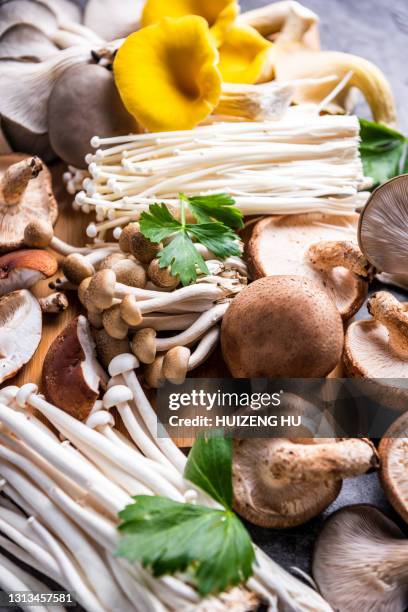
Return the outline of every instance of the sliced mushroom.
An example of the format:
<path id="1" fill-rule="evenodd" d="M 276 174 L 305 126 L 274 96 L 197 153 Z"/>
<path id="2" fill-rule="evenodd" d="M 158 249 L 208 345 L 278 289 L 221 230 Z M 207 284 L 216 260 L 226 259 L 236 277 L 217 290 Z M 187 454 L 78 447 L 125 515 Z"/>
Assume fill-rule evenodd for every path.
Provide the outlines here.
<path id="1" fill-rule="evenodd" d="M 257 280 L 240 292 L 234 299 L 222 321 L 221 343 L 224 358 L 233 376 L 238 378 L 275 377 L 291 378 L 324 377 L 332 371 L 340 360 L 343 346 L 343 327 L 340 315 L 327 292 L 313 281 L 305 277 L 297 276 L 272 276 Z"/>
<path id="2" fill-rule="evenodd" d="M 341 509 L 330 516 L 325 523 L 316 543 L 313 559 L 313 576 L 323 597 L 329 602 L 334 609 L 343 612 L 353 612 L 357 610 L 375 612 L 405 612 L 408 599 L 408 541 L 399 527 L 375 507 L 367 505 L 356 505 Z"/>
<path id="3" fill-rule="evenodd" d="M 329 292 L 344 320 L 354 315 L 362 305 L 367 294 L 368 284 L 363 275 L 367 276 L 368 270 L 357 268 L 360 275 L 356 274 L 352 266 L 359 254 L 354 251 L 354 259 L 347 258 L 347 246 L 343 241 L 351 241 L 357 251 L 357 235 L 358 215 L 340 216 L 317 213 L 308 214 L 267 217 L 256 224 L 247 247 L 247 252 L 254 277 L 258 278 L 266 276 L 285 274 L 293 274 L 305 276 L 313 280 L 322 288 Z M 338 241 L 337 259 L 329 259 L 330 249 L 325 241 Z M 314 253 L 315 257 L 311 257 L 310 247 L 322 243 L 318 253 Z"/>
<path id="4" fill-rule="evenodd" d="M 9 27 L 0 37 L 0 58 L 8 58 L 22 60 L 26 60 L 38 62 L 43 60 L 59 51 L 58 49 L 41 30 L 34 25 L 23 23 L 18 23 Z"/>
<path id="5" fill-rule="evenodd" d="M 408 215 L 408 175 L 403 175 L 392 179 L 374 190 L 361 213 L 359 225 L 359 244 L 362 251 L 370 262 L 379 270 L 391 274 L 407 274 L 408 253 L 407 246 L 408 233 L 406 220 Z"/>
<path id="6" fill-rule="evenodd" d="M 54 224 L 57 218 L 58 210 L 57 203 L 52 191 L 52 181 L 51 174 L 39 158 L 13 154 L 0 157 L 0 252 L 6 252 L 24 246 L 24 228 L 31 220 L 42 219 Z"/>
<path id="7" fill-rule="evenodd" d="M 28 130 L 17 123 L 3 117 L 1 120 L 1 126 L 5 137 L 12 151 L 20 153 L 24 153 L 39 156 L 44 162 L 49 163 L 56 160 L 57 157 L 50 144 L 48 133 L 40 134 L 34 133 Z M 0 68 L 1 71 L 1 63 Z"/>
<path id="8" fill-rule="evenodd" d="M 16 374 L 31 358 L 35 352 L 41 340 L 42 324 L 41 310 L 38 302 L 28 290 L 19 290 L 0 298 L 0 383 Z"/>
<path id="9" fill-rule="evenodd" d="M 252 523 L 266 528 L 287 528 L 302 524 L 319 514 L 335 500 L 341 489 L 342 479 L 359 475 L 365 473 L 378 465 L 375 449 L 368 440 L 352 439 L 335 441 L 317 440 L 301 441 L 276 438 L 270 439 L 242 439 L 234 441 L 233 474 L 234 507 L 239 514 Z"/>
<path id="10" fill-rule="evenodd" d="M 84 24 L 95 32 L 104 39 L 109 41 L 125 37 L 131 33 L 139 29 L 139 22 L 144 2 L 141 0 L 121 0 L 120 6 L 120 10 L 118 10 L 117 0 L 89 0 L 86 6 L 84 16 Z"/>
<path id="11" fill-rule="evenodd" d="M 56 15 L 46 4 L 32 0 L 9 0 L 0 4 L 0 35 L 11 26 L 19 24 L 23 21 L 28 24 L 33 24 L 48 36 L 52 34 L 58 27 L 58 23 Z"/>
<path id="12" fill-rule="evenodd" d="M 95 356 L 95 345 L 91 335 L 89 324 L 84 316 L 79 316 L 72 321 L 54 341 L 51 345 L 44 360 L 42 380 L 43 391 L 47 400 L 64 410 L 79 420 L 86 419 L 98 397 L 101 380 L 105 380 L 105 375 Z"/>
<path id="13" fill-rule="evenodd" d="M 42 250 L 19 250 L 0 256 L 0 297 L 17 289 L 29 288 L 42 279 L 51 277 L 58 271 L 58 265 L 56 259 L 48 251 Z"/>
<path id="14" fill-rule="evenodd" d="M 90 144 L 91 138 L 96 135 L 112 136 L 126 134 L 137 131 L 138 127 L 134 119 L 125 109 L 116 88 L 112 73 L 105 68 L 95 64 L 83 65 L 71 67 L 62 73 L 53 87 L 48 104 L 48 128 L 52 147 L 65 162 L 78 168 L 87 168 L 85 156 L 93 150 Z"/>
<path id="15" fill-rule="evenodd" d="M 408 412 L 406 412 L 396 420 L 386 432 L 380 443 L 379 452 L 381 462 L 380 475 L 383 487 L 389 500 L 395 509 L 408 524 Z"/>
<path id="16" fill-rule="evenodd" d="M 346 333 L 344 354 L 343 359 L 346 372 L 349 376 L 370 379 L 370 386 L 363 387 L 366 392 L 370 392 L 377 401 L 391 408 L 405 410 L 408 397 L 408 314 L 404 303 L 400 303 L 393 295 L 384 291 L 371 295 L 368 301 L 368 310 L 374 319 L 355 321 L 349 326 Z"/>

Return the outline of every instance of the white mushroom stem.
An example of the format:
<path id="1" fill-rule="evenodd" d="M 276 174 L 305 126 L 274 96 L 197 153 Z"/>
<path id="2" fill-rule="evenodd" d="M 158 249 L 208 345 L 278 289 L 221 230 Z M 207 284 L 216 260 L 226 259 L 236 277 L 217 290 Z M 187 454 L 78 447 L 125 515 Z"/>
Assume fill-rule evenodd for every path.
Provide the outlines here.
<path id="1" fill-rule="evenodd" d="M 215 326 L 207 331 L 203 336 L 195 349 L 192 353 L 188 362 L 188 370 L 191 371 L 199 367 L 203 363 L 205 362 L 208 357 L 216 347 L 218 344 L 220 336 L 220 330 L 219 326 Z"/>
<path id="2" fill-rule="evenodd" d="M 341 241 L 324 241 L 311 245 L 308 250 L 308 256 L 313 266 L 318 269 L 323 270 L 330 270 L 335 267 L 339 266 L 344 267 L 358 275 L 365 278 L 372 276 L 373 268 L 361 251 L 358 245 L 351 241 L 343 240 Z"/>
<path id="3" fill-rule="evenodd" d="M 189 328 L 197 319 L 201 315 L 198 313 L 189 313 L 185 314 L 163 315 L 157 315 L 145 316 L 142 322 L 136 328 L 130 328 L 134 331 L 147 328 L 151 328 L 157 331 L 180 331 Z"/>
<path id="4" fill-rule="evenodd" d="M 28 578 L 28 574 L 24 576 L 17 566 L 12 563 L 6 558 L 0 555 L 0 588 L 6 592 L 28 592 L 31 590 L 29 584 L 33 585 L 33 581 L 23 580 L 24 578 Z M 30 606 L 30 605 L 25 604 L 21 606 L 24 611 L 29 612 L 48 612 L 47 608 L 41 605 Z M 44 592 L 47 592 L 47 587 L 43 585 Z"/>
<path id="5" fill-rule="evenodd" d="M 167 338 L 162 338 L 156 339 L 156 348 L 157 352 L 165 352 L 177 346 L 187 346 L 194 343 L 198 339 L 202 337 L 206 332 L 222 319 L 229 307 L 229 303 L 222 303 L 214 306 L 209 310 L 201 315 L 188 329 L 177 335 Z"/>
<path id="6" fill-rule="evenodd" d="M 401 303 L 391 294 L 385 291 L 381 291 L 376 293 L 369 298 L 367 307 L 370 314 L 378 321 L 386 327 L 389 335 L 389 344 L 392 350 L 400 357 L 404 359 L 408 359 L 408 313 L 405 303 Z"/>

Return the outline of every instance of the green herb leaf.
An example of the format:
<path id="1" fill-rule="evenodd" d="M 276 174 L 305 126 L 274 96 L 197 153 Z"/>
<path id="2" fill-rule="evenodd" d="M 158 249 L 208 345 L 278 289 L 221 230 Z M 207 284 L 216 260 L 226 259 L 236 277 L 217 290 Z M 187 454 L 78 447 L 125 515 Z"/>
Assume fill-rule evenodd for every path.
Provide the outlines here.
<path id="1" fill-rule="evenodd" d="M 226 508 L 231 510 L 233 493 L 232 486 L 232 440 L 227 438 L 214 434 L 208 437 L 199 436 L 196 440 L 189 454 L 184 473 L 185 478 L 207 493 Z"/>
<path id="2" fill-rule="evenodd" d="M 365 175 L 373 178 L 375 186 L 403 173 L 408 172 L 408 162 L 407 158 L 408 148 L 408 139 L 398 132 L 380 124 L 363 119 L 360 119 L 360 135 L 361 139 L 360 148 L 360 152 L 363 164 Z"/>
<path id="3" fill-rule="evenodd" d="M 197 270 L 205 274 L 210 274 L 203 258 L 198 252 L 194 245 L 193 239 L 201 243 L 213 252 L 219 259 L 224 259 L 232 255 L 241 255 L 241 251 L 238 245 L 239 238 L 232 229 L 220 221 L 214 220 L 217 216 L 225 218 L 228 222 L 236 224 L 242 219 L 241 213 L 231 205 L 235 202 L 225 194 L 198 198 L 191 198 L 197 202 L 191 205 L 191 200 L 184 195 L 180 193 L 181 221 L 177 220 L 170 212 L 165 204 L 153 204 L 149 206 L 149 212 L 142 212 L 140 219 L 140 227 L 142 234 L 152 242 L 158 243 L 168 238 L 172 240 L 157 254 L 161 268 L 170 267 L 173 276 L 179 276 L 183 285 L 187 285 L 196 280 L 197 276 Z M 185 206 L 190 207 L 194 215 L 200 222 L 193 224 L 186 224 Z"/>
<path id="4" fill-rule="evenodd" d="M 187 285 L 196 280 L 197 276 L 196 267 L 204 274 L 209 274 L 208 269 L 204 260 L 183 228 L 180 232 L 164 249 L 159 252 L 158 257 L 160 263 L 160 267 L 166 267 L 170 266 L 171 270 L 173 276 L 179 276 L 183 285 Z"/>
<path id="5" fill-rule="evenodd" d="M 255 558 L 254 551 L 249 535 L 239 519 L 230 511 L 219 510 L 188 504 L 179 503 L 162 497 L 137 496 L 134 503 L 126 508 L 119 515 L 123 522 L 119 529 L 124 535 L 120 541 L 117 554 L 133 561 L 139 561 L 146 567 L 151 567 L 155 576 L 189 570 L 195 575 L 199 592 L 203 596 L 213 593 L 217 593 L 247 580 L 252 574 L 252 566 Z"/>
<path id="6" fill-rule="evenodd" d="M 214 220 L 219 221 L 232 228 L 238 229 L 243 227 L 243 216 L 241 212 L 235 205 L 235 201 L 230 195 L 223 193 L 205 196 L 196 196 L 188 198 L 188 204 L 191 211 L 198 223 L 206 223 Z"/>

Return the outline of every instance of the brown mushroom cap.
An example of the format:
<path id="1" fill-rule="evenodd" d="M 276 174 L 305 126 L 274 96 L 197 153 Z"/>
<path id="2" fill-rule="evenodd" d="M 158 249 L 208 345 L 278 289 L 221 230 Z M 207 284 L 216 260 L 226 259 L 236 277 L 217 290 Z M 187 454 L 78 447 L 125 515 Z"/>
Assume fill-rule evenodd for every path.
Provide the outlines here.
<path id="1" fill-rule="evenodd" d="M 381 441 L 379 447 L 379 453 L 381 462 L 380 475 L 383 487 L 391 504 L 404 520 L 408 523 L 408 412 L 406 412 L 396 420 L 387 431 Z"/>
<path id="2" fill-rule="evenodd" d="M 322 595 L 334 609 L 343 612 L 365 611 L 376 612 L 405 612 L 408 599 L 408 541 L 397 525 L 375 507 L 367 505 L 354 505 L 337 511 L 328 518 L 316 542 L 313 559 L 313 576 Z"/>
<path id="3" fill-rule="evenodd" d="M 24 229 L 31 220 L 43 219 L 53 224 L 57 221 L 58 209 L 52 190 L 52 181 L 51 174 L 44 163 L 40 172 L 35 171 L 30 181 L 27 177 L 27 183 L 17 204 L 8 206 L 0 192 L 0 252 L 7 252 L 21 247 L 24 243 Z M 5 173 L 15 164 L 27 160 L 27 165 L 31 164 L 33 158 L 18 154 L 0 156 L 0 181 L 3 182 Z"/>
<path id="4" fill-rule="evenodd" d="M 93 335 L 95 342 L 98 359 L 105 369 L 108 369 L 109 364 L 116 356 L 130 352 L 130 345 L 127 338 L 120 340 L 112 338 L 104 329 L 93 330 Z"/>
<path id="5" fill-rule="evenodd" d="M 135 120 L 125 109 L 116 88 L 112 73 L 105 68 L 96 64 L 84 64 L 71 67 L 63 72 L 56 82 L 52 90 L 48 105 L 48 121 L 51 146 L 60 157 L 67 163 L 79 168 L 87 168 L 85 157 L 88 153 L 94 152 L 90 144 L 92 137 L 96 135 L 111 136 L 127 134 L 138 130 Z"/>
<path id="6" fill-rule="evenodd" d="M 331 294 L 343 318 L 348 319 L 361 307 L 367 294 L 367 282 L 345 268 L 340 266 L 325 271 L 314 268 L 308 256 L 308 250 L 311 245 L 324 241 L 343 240 L 347 239 L 357 242 L 357 233 L 358 215 L 340 216 L 318 213 L 267 217 L 256 224 L 246 249 L 251 269 L 255 278 L 259 278 L 272 275 L 293 274 L 308 277 Z"/>
<path id="7" fill-rule="evenodd" d="M 42 322 L 42 316 L 39 303 L 28 290 L 19 290 L 0 298 L 0 383 L 13 376 L 31 359 L 41 340 Z"/>
<path id="8" fill-rule="evenodd" d="M 275 377 L 292 378 L 323 377 L 329 374 L 340 360 L 343 347 L 343 327 L 340 315 L 328 293 L 310 279 L 298 276 L 275 276 L 260 279 L 243 289 L 233 301 L 222 321 L 221 340 L 223 356 L 233 376 L 238 378 Z"/>
<path id="9" fill-rule="evenodd" d="M 55 257 L 45 250 L 41 250 L 23 249 L 25 250 L 14 251 L 0 256 L 0 296 L 20 288 L 28 288 L 35 284 L 38 280 L 52 276 L 58 271 L 58 265 Z"/>
<path id="10" fill-rule="evenodd" d="M 267 528 L 288 528 L 305 523 L 328 507 L 339 495 L 342 483 L 341 479 L 328 478 L 306 484 L 301 482 L 295 483 L 274 478 L 268 472 L 266 466 L 273 451 L 273 443 L 281 440 L 263 439 L 234 440 L 233 472 L 234 508 L 239 514 L 252 523 Z"/>
<path id="11" fill-rule="evenodd" d="M 378 187 L 373 191 L 360 216 L 358 231 L 360 248 L 367 258 L 378 270 L 391 274 L 406 274 L 408 258 L 406 246 L 407 242 L 408 188 L 408 175 L 406 174 L 394 178 Z"/>
<path id="12" fill-rule="evenodd" d="M 89 414 L 98 396 L 99 386 L 101 378 L 101 368 L 95 359 L 95 346 L 90 331 L 89 325 L 85 317 L 79 316 L 72 321 L 54 341 L 51 345 L 44 360 L 42 379 L 42 386 L 46 399 L 79 420 L 84 420 Z"/>

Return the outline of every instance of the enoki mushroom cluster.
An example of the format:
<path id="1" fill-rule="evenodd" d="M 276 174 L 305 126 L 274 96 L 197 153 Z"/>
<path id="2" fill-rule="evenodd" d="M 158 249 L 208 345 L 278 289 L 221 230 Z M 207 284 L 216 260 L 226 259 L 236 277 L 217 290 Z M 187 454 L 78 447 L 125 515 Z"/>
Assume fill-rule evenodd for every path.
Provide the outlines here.
<path id="1" fill-rule="evenodd" d="M 175 214 L 179 206 L 177 195 L 181 191 L 190 196 L 224 192 L 231 194 L 244 215 L 286 214 L 313 211 L 323 211 L 341 214 L 354 211 L 366 201 L 367 193 L 359 190 L 364 187 L 364 177 L 359 152 L 359 126 L 356 116 L 319 116 L 317 106 L 290 107 L 284 117 L 279 121 L 214 123 L 183 131 L 140 134 L 107 138 L 94 137 L 91 144 L 97 149 L 93 155 L 88 155 L 90 177 L 83 181 L 84 190 L 76 195 L 75 206 L 85 212 L 96 212 L 96 223 L 89 224 L 87 232 L 90 238 L 104 239 L 106 232 L 113 229 L 116 237 L 120 236 L 120 228 L 139 217 L 155 199 L 166 203 Z M 69 188 L 74 189 L 76 180 L 74 176 Z"/>
<path id="2" fill-rule="evenodd" d="M 0 543 L 14 558 L 25 562 L 66 589 L 75 592 L 76 599 L 87 611 L 100 612 L 118 609 L 125 612 L 136 609 L 158 612 L 186 610 L 231 610 L 234 604 L 243 609 L 249 609 L 248 601 L 267 601 L 272 611 L 298 603 L 299 610 L 329 611 L 329 607 L 319 594 L 286 572 L 259 550 L 253 576 L 246 585 L 202 601 L 189 575 L 156 578 L 139 564 L 131 564 L 115 555 L 118 543 L 118 512 L 133 501 L 131 495 L 162 495 L 175 501 L 214 506 L 214 502 L 182 478 L 186 458 L 170 439 L 161 439 L 156 437 L 156 416 L 136 376 L 137 360 L 132 354 L 125 354 L 113 359 L 109 368 L 111 379 L 104 397 L 96 401 L 92 412 L 84 424 L 43 399 L 31 383 L 22 387 L 7 387 L 0 392 L 0 470 L 2 495 L 0 501 Z M 0 556 L 1 582 L 22 590 L 49 590 L 12 562 Z M 34 409 L 47 419 L 47 426 L 33 414 Z M 121 427 L 126 429 L 128 438 L 119 432 Z M 117 407 L 114 417 L 110 410 Z"/>

